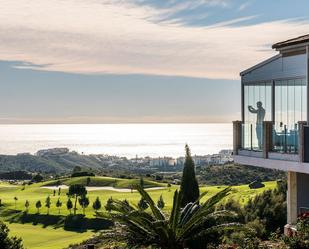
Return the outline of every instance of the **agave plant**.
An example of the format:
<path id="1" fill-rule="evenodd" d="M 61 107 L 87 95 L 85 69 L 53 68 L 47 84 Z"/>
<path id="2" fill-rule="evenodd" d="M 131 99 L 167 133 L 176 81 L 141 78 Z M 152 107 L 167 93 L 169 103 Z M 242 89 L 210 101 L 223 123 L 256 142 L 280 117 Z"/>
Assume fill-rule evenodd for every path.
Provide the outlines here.
<path id="1" fill-rule="evenodd" d="M 157 207 L 155 203 L 146 191 L 140 186 L 136 186 L 136 188 L 144 200 L 148 203 L 150 211 L 147 212 L 129 204 L 127 201 L 115 200 L 110 201 L 109 206 L 113 212 L 110 214 L 112 218 L 123 230 L 122 234 L 127 243 L 130 248 L 140 248 L 144 246 L 152 246 L 152 248 L 172 249 L 191 248 L 206 248 L 207 244 L 205 238 L 218 233 L 226 229 L 232 229 L 238 224 L 232 223 L 225 223 L 227 217 L 235 216 L 237 214 L 225 210 L 215 211 L 215 205 L 230 193 L 230 188 L 224 189 L 203 203 L 199 204 L 200 200 L 206 193 L 202 194 L 196 202 L 187 204 L 183 209 L 180 207 L 181 201 L 181 197 L 177 190 L 174 194 L 172 211 L 169 215 L 164 213 Z"/>

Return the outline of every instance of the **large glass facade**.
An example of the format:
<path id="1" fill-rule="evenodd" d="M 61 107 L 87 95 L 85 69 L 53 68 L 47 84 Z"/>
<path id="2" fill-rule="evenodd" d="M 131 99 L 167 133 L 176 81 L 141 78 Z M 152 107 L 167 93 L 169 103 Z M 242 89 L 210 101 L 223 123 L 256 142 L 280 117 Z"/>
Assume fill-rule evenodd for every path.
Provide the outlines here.
<path id="1" fill-rule="evenodd" d="M 305 79 L 294 79 L 290 80 L 281 80 L 275 81 L 275 118 L 273 134 L 273 150 L 284 153 L 298 153 L 298 121 L 304 121 L 307 119 L 306 114 L 307 111 L 306 106 L 307 101 L 306 96 L 306 83 Z"/>
<path id="2" fill-rule="evenodd" d="M 244 111 L 243 138 L 243 148 L 257 151 L 262 150 L 263 146 L 263 121 L 270 121 L 272 116 L 271 112 L 272 98 L 272 87 L 271 82 L 255 82 L 257 83 L 244 84 Z"/>
<path id="3" fill-rule="evenodd" d="M 273 146 L 272 150 L 276 152 L 287 153 L 298 153 L 298 142 L 299 126 L 298 121 L 307 121 L 307 94 L 306 79 L 289 79 L 287 80 L 277 80 L 273 82 L 269 81 L 265 82 L 259 82 L 244 84 L 244 120 L 242 132 L 242 147 L 245 149 L 260 151 L 263 149 L 263 121 L 273 121 Z M 274 96 L 274 101 L 271 97 Z"/>

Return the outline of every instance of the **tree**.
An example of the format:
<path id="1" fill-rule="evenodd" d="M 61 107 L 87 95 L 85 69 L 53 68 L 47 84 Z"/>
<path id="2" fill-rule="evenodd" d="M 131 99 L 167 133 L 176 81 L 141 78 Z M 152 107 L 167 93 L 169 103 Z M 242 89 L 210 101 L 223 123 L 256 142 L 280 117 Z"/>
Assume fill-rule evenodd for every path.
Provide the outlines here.
<path id="1" fill-rule="evenodd" d="M 191 156 L 190 150 L 188 145 L 186 145 L 185 148 L 186 152 L 186 156 L 184 165 L 183 172 L 180 189 L 180 194 L 182 198 L 181 203 L 181 207 L 187 206 L 186 205 L 191 202 L 195 202 L 198 199 L 199 195 L 199 188 L 197 180 L 195 174 L 195 165 L 193 160 Z"/>
<path id="2" fill-rule="evenodd" d="M 42 206 L 41 201 L 40 200 L 36 202 L 37 213 L 39 214 L 40 213 L 40 209 Z"/>
<path id="3" fill-rule="evenodd" d="M 102 207 L 101 202 L 98 196 L 95 201 L 94 201 L 92 206 L 93 208 L 96 212 L 101 209 L 101 205 Z"/>
<path id="4" fill-rule="evenodd" d="M 86 186 L 90 186 L 89 185 L 91 181 L 91 178 L 89 177 L 87 177 L 86 184 Z"/>
<path id="5" fill-rule="evenodd" d="M 113 200 L 111 196 L 107 201 L 106 205 L 104 207 L 106 211 L 111 212 L 111 206 L 113 202 Z"/>
<path id="6" fill-rule="evenodd" d="M 162 195 L 160 195 L 159 200 L 158 199 L 157 204 L 158 208 L 163 209 L 165 205 L 165 203 L 163 199 Z"/>
<path id="7" fill-rule="evenodd" d="M 140 179 L 140 185 L 143 189 L 144 187 L 144 180 L 142 176 Z"/>
<path id="8" fill-rule="evenodd" d="M 79 199 L 79 201 L 78 199 L 80 206 L 81 204 L 83 211 L 84 216 L 85 214 L 85 208 L 87 208 L 89 204 L 89 199 L 86 195 L 82 195 Z"/>
<path id="9" fill-rule="evenodd" d="M 16 206 L 18 198 L 16 196 L 14 197 L 15 207 L 15 212 L 17 209 L 17 204 Z"/>
<path id="10" fill-rule="evenodd" d="M 135 186 L 142 197 L 150 207 L 150 211 L 140 210 L 124 201 L 112 199 L 110 207 L 112 211 L 110 215 L 114 222 L 120 226 L 123 231 L 119 236 L 123 237 L 122 239 L 126 240 L 128 247 L 134 246 L 134 248 L 144 248 L 150 246 L 157 248 L 168 249 L 178 249 L 187 248 L 194 249 L 207 248 L 208 245 L 214 243 L 214 238 L 220 239 L 219 234 L 232 231 L 240 225 L 236 223 L 226 223 L 227 218 L 235 217 L 235 213 L 230 211 L 223 210 L 219 211 L 214 211 L 217 204 L 230 193 L 231 188 L 227 188 L 210 197 L 206 202 L 200 204 L 199 201 L 206 193 L 201 195 L 196 202 L 187 204 L 182 210 L 181 205 L 181 197 L 177 190 L 175 190 L 172 209 L 170 214 L 164 214 L 155 204 L 153 200 L 145 190 L 139 186 Z"/>
<path id="11" fill-rule="evenodd" d="M 39 174 L 35 174 L 37 175 L 33 176 L 32 181 L 37 183 L 43 181 L 44 178 L 42 178 L 44 177 Z"/>
<path id="12" fill-rule="evenodd" d="M 138 208 L 143 211 L 144 209 L 145 211 L 148 207 L 148 204 L 144 198 L 142 197 L 138 203 Z"/>
<path id="13" fill-rule="evenodd" d="M 45 207 L 47 207 L 47 214 L 49 214 L 49 210 L 51 205 L 51 201 L 50 196 L 48 196 L 45 201 Z"/>
<path id="14" fill-rule="evenodd" d="M 169 183 L 168 182 L 167 186 L 169 193 L 171 190 L 171 184 Z"/>
<path id="15" fill-rule="evenodd" d="M 53 196 L 57 195 L 56 194 L 56 190 L 54 188 L 53 192 Z"/>
<path id="16" fill-rule="evenodd" d="M 60 196 L 61 192 L 61 187 L 59 187 L 58 192 L 58 196 Z"/>
<path id="17" fill-rule="evenodd" d="M 14 237 L 9 237 L 9 230 L 7 226 L 1 221 L 0 222 L 0 248 L 3 249 L 23 249 L 22 241 L 20 238 Z"/>
<path id="18" fill-rule="evenodd" d="M 30 204 L 28 200 L 26 200 L 25 204 L 26 212 L 28 212 Z"/>
<path id="19" fill-rule="evenodd" d="M 86 196 L 87 192 L 85 187 L 82 185 L 78 184 L 74 184 L 69 187 L 69 190 L 67 195 L 70 197 L 75 198 L 74 207 L 74 215 L 76 215 L 77 205 L 77 201 L 79 196 Z"/>
<path id="20" fill-rule="evenodd" d="M 61 203 L 60 199 L 59 197 L 56 203 L 56 207 L 58 208 L 58 214 L 60 214 L 60 209 L 62 205 L 62 201 Z"/>
<path id="21" fill-rule="evenodd" d="M 73 208 L 73 204 L 70 198 L 69 198 L 66 204 L 68 211 L 69 209 L 69 211 L 71 215 L 71 209 Z"/>
<path id="22" fill-rule="evenodd" d="M 83 169 L 79 166 L 75 166 L 73 170 L 73 173 L 81 172 L 82 170 Z"/>

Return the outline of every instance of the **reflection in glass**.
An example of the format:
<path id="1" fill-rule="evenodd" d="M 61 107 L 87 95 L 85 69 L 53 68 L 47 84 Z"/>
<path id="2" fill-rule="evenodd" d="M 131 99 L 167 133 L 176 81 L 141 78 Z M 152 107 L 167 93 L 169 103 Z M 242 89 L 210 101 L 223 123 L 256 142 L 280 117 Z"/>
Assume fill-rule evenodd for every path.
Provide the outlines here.
<path id="1" fill-rule="evenodd" d="M 253 150 L 262 150 L 263 146 L 263 121 L 267 121 L 271 120 L 271 82 L 257 82 L 244 85 L 244 116 L 245 118 L 243 126 L 243 148 Z"/>
<path id="2" fill-rule="evenodd" d="M 292 80 L 281 80 L 275 81 L 275 118 L 273 134 L 273 151 L 285 153 L 298 153 L 298 122 L 301 121 L 306 120 L 306 83 L 304 79 L 294 79 Z"/>

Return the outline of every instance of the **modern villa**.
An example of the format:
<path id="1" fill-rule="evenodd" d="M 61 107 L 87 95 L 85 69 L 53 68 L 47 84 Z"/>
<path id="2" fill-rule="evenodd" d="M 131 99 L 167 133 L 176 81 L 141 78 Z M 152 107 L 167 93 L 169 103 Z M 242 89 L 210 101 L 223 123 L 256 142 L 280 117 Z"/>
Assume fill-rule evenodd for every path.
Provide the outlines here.
<path id="1" fill-rule="evenodd" d="M 233 121 L 233 151 L 235 163 L 254 166 L 283 170 L 288 172 L 287 221 L 285 232 L 289 231 L 297 221 L 298 215 L 309 210 L 309 112 L 309 35 L 299 37 L 274 44 L 272 48 L 277 50 L 278 54 L 240 73 L 241 77 L 241 121 Z"/>

